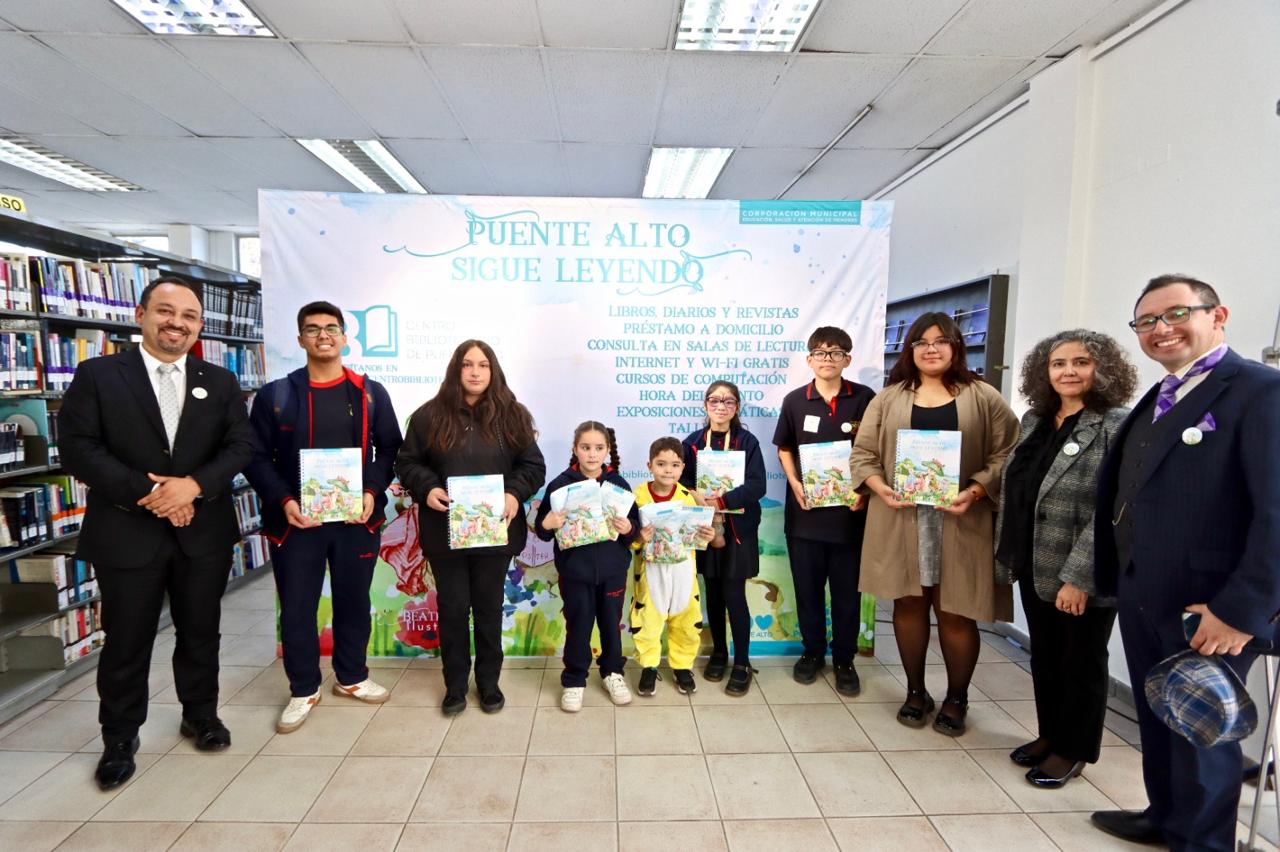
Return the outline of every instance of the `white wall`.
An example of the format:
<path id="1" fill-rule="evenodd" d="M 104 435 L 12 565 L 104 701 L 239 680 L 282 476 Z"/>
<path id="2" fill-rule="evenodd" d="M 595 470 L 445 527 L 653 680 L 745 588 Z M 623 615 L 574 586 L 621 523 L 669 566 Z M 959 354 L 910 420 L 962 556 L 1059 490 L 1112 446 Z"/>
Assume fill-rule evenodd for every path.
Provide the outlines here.
<path id="1" fill-rule="evenodd" d="M 1256 358 L 1270 341 L 1280 308 L 1280 117 L 1276 116 L 1280 68 L 1280 5 L 1268 0 L 1190 0 L 1104 54 L 1079 51 L 1033 79 L 1029 103 L 885 196 L 896 202 L 889 291 L 891 299 L 994 272 L 1019 270 L 1012 283 L 1007 362 L 1015 365 L 1037 339 L 1055 329 L 1079 325 L 1110 333 L 1130 348 L 1145 385 L 1159 378 L 1160 370 L 1142 356 L 1127 325 L 1137 293 L 1148 278 L 1171 270 L 1194 275 L 1214 284 L 1231 310 L 1227 340 L 1246 357 Z M 1112 674 L 1123 683 L 1130 682 L 1117 632 L 1112 642 Z"/>

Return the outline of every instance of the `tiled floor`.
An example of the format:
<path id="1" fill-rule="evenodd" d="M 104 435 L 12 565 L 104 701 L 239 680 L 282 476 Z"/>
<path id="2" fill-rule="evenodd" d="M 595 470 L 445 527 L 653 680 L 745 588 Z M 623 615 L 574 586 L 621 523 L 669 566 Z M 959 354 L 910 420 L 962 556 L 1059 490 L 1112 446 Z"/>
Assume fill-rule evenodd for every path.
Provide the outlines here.
<path id="1" fill-rule="evenodd" d="M 274 590 L 260 580 L 235 590 L 224 602 L 221 715 L 233 732 L 234 748 L 215 755 L 200 754 L 177 734 L 179 712 L 166 660 L 173 636 L 160 636 L 152 670 L 152 701 L 135 778 L 119 791 L 99 792 L 91 779 L 99 748 L 92 674 L 0 728 L 0 849 L 221 849 L 500 850 L 789 850 L 1125 849 L 1089 827 L 1088 812 L 1100 808 L 1144 806 L 1139 754 L 1127 741 L 1136 731 L 1116 715 L 1100 763 L 1059 792 L 1032 790 L 1006 756 L 1009 749 L 1032 738 L 1034 708 L 1025 654 L 1000 639 L 987 636 L 971 694 L 970 731 L 959 740 L 901 726 L 893 719 L 906 687 L 890 629 L 880 626 L 880 658 L 858 660 L 864 692 L 855 700 L 841 698 L 826 679 L 805 687 L 791 680 L 788 659 L 759 657 L 760 678 L 746 698 L 733 699 L 705 680 L 691 699 L 675 692 L 669 674 L 655 697 L 615 709 L 594 681 L 577 716 L 559 711 L 558 660 L 509 660 L 502 679 L 508 708 L 492 717 L 473 707 L 452 722 L 440 715 L 441 681 L 436 661 L 375 661 L 375 677 L 393 690 L 393 700 L 376 709 L 328 693 L 302 730 L 276 735 L 273 722 L 288 692 L 274 649 Z M 942 665 L 928 672 L 931 688 L 941 693 Z"/>

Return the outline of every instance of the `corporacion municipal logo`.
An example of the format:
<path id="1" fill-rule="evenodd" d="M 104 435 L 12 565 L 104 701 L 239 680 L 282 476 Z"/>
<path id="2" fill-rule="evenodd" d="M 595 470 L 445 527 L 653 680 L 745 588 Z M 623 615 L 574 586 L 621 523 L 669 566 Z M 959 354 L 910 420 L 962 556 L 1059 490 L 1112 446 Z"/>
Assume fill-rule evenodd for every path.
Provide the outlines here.
<path id="1" fill-rule="evenodd" d="M 354 322 L 355 328 L 348 328 L 348 344 L 342 355 L 358 358 L 393 358 L 399 356 L 398 333 L 398 315 L 389 305 L 381 304 L 367 307 L 361 310 L 346 309 L 346 313 Z"/>

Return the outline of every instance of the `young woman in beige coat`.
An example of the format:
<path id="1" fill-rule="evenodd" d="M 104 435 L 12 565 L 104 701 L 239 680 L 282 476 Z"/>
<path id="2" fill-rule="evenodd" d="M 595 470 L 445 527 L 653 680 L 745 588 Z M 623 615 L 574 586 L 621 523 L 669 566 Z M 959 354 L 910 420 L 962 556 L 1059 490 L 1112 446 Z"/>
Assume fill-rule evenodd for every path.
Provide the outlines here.
<path id="1" fill-rule="evenodd" d="M 976 622 L 1012 619 L 1012 599 L 1008 586 L 995 586 L 993 574 L 993 523 L 1002 467 L 1018 436 L 1018 420 L 998 391 L 968 369 L 962 332 L 946 313 L 925 313 L 912 324 L 886 387 L 868 406 L 857 435 L 851 459 L 853 481 L 861 492 L 876 496 L 869 504 L 859 591 L 894 600 L 895 635 L 908 681 L 908 698 L 897 714 L 900 723 L 922 728 L 936 704 L 925 688 L 925 662 L 930 632 L 930 609 L 936 613 L 948 681 L 947 696 L 932 726 L 941 733 L 957 736 L 964 732 L 968 690 L 981 645 Z M 936 508 L 901 502 L 893 484 L 897 434 L 900 429 L 956 429 L 961 432 L 960 492 L 950 506 Z"/>

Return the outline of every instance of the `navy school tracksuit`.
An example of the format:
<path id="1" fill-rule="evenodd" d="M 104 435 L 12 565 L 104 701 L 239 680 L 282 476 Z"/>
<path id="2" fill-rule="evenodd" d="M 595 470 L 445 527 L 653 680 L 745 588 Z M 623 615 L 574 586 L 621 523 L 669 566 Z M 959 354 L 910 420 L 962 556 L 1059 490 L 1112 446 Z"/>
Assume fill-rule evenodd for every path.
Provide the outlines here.
<path id="1" fill-rule="evenodd" d="M 593 626 L 598 626 L 601 646 L 598 661 L 602 677 L 624 671 L 620 628 L 631 556 L 630 546 L 640 529 L 638 510 L 634 504 L 628 515 L 632 527 L 629 533 L 616 539 L 562 550 L 557 541 L 554 550 L 566 629 L 561 682 L 565 688 L 585 686 L 592 661 L 591 636 Z M 549 495 L 561 487 L 587 479 L 573 464 L 548 484 L 535 518 L 534 531 L 544 541 L 554 540 L 554 531 L 545 529 L 541 524 L 550 510 Z M 607 465 L 599 479 L 631 491 L 630 484 Z"/>

